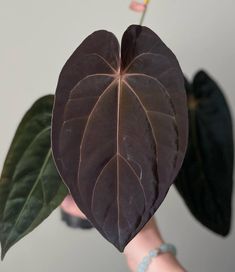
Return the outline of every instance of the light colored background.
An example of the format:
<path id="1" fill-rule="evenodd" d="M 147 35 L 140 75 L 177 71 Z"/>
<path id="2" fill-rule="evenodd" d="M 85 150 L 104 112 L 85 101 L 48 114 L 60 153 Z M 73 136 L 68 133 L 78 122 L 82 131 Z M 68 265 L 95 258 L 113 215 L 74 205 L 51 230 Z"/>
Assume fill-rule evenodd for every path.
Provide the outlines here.
<path id="1" fill-rule="evenodd" d="M 39 96 L 54 92 L 60 70 L 65 61 L 86 36 L 95 30 L 104 28 L 113 31 L 120 39 L 122 33 L 129 24 L 138 23 L 139 15 L 128 10 L 129 0 L 95 0 L 77 1 L 67 0 L 19 0 L 0 0 L 0 125 L 1 129 L 0 146 L 0 168 L 18 123 L 28 108 Z M 150 8 L 145 23 L 160 35 L 177 56 L 185 73 L 191 77 L 199 68 L 203 68 L 210 72 L 220 83 L 224 89 L 232 108 L 235 101 L 235 88 L 234 75 L 235 67 L 234 40 L 235 29 L 234 14 L 235 4 L 234 0 L 217 1 L 213 0 L 152 0 Z M 67 229 L 60 221 L 59 212 L 57 211 L 36 230 L 21 241 L 8 253 L 4 262 L 0 264 L 0 272 L 61 272 L 68 271 L 72 272 L 109 271 L 115 272 L 128 271 L 121 255 L 94 230 L 87 232 Z M 178 246 L 180 259 L 190 272 L 233 272 L 235 268 L 235 237 L 234 230 L 228 238 L 223 239 L 211 233 L 194 220 L 186 208 L 176 191 L 172 188 L 165 201 L 156 214 L 160 227 L 165 238 Z"/>

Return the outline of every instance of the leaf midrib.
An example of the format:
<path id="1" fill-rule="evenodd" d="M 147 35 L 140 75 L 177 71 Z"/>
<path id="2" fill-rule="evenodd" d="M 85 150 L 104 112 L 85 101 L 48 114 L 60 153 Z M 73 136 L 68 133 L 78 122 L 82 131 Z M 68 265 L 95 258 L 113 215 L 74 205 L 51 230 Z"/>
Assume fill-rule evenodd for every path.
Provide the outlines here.
<path id="1" fill-rule="evenodd" d="M 9 241 L 11 236 L 13 232 L 13 231 L 20 221 L 21 216 L 28 202 L 32 195 L 40 180 L 48 162 L 52 152 L 51 148 L 50 148 L 46 155 L 46 156 L 41 169 L 37 178 L 26 200 L 19 214 L 16 219 L 15 223 L 11 229 L 11 230 L 4 244 L 4 246 L 7 245 L 8 241 Z"/>

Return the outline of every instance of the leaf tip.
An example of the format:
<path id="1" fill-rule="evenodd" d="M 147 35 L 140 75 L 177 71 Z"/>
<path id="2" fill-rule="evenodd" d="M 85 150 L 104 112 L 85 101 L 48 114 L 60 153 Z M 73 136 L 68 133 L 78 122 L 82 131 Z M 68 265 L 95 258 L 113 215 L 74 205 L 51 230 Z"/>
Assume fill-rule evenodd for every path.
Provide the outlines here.
<path id="1" fill-rule="evenodd" d="M 117 248 L 120 253 L 123 253 L 125 249 L 125 248 L 129 242 L 130 241 L 124 241 L 122 242 L 120 241 L 112 244 Z"/>
<path id="2" fill-rule="evenodd" d="M 1 243 L 1 261 L 3 261 L 5 257 L 8 250 L 9 249 L 5 248 Z"/>

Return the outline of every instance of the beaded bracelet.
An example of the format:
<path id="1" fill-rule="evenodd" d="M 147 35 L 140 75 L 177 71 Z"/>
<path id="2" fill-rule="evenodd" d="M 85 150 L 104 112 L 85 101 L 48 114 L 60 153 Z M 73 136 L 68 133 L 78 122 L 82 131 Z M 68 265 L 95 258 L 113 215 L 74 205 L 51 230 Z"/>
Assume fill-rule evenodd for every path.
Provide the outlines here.
<path id="1" fill-rule="evenodd" d="M 164 253 L 168 253 L 166 252 L 172 253 L 175 257 L 176 255 L 176 249 L 174 245 L 166 243 L 163 243 L 159 248 L 151 250 L 148 254 L 148 255 L 144 257 L 140 264 L 138 265 L 137 272 L 146 272 L 153 258 L 158 256 Z"/>

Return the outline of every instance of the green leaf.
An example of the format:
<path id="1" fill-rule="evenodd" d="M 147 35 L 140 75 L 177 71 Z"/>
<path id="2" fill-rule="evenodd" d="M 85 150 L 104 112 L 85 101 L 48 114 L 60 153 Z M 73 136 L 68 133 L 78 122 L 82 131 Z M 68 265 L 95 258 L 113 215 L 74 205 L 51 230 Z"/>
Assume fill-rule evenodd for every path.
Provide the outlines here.
<path id="1" fill-rule="evenodd" d="M 0 180 L 0 240 L 2 249 L 1 258 L 3 259 L 9 248 L 22 238 L 29 233 L 51 214 L 52 211 L 61 203 L 68 192 L 59 175 L 55 167 L 51 152 L 51 143 L 50 139 L 52 110 L 54 98 L 53 94 L 38 99 L 23 118 L 17 130 L 10 148 L 7 155 Z"/>

